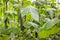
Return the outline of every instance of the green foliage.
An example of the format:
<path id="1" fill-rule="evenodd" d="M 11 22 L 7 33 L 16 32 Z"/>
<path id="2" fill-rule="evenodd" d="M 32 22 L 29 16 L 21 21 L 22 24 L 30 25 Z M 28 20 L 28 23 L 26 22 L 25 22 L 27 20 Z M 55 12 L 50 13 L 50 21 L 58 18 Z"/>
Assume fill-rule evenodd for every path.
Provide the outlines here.
<path id="1" fill-rule="evenodd" d="M 45 30 L 43 29 L 39 31 L 39 37 L 41 38 L 45 38 L 52 34 L 57 33 L 59 29 L 60 28 L 55 26 L 49 29 L 50 30 Z"/>
<path id="2" fill-rule="evenodd" d="M 58 4 L 59 6 L 58 2 L 57 4 L 55 0 L 0 0 L 0 40 L 11 40 L 9 39 L 13 40 L 11 39 L 18 40 L 46 40 L 44 39 L 49 40 L 50 40 L 51 37 L 51 40 L 54 40 L 52 39 L 54 34 L 54 38 L 59 39 L 60 40 L 59 36 L 57 35 L 60 35 L 60 19 L 58 19 L 60 16 L 56 17 L 58 16 L 55 16 L 60 14 L 60 10 Z M 5 27 L 8 26 L 8 28 Z M 23 27 L 25 28 L 22 28 Z M 22 29 L 24 30 L 21 30 Z M 53 36 L 50 36 L 51 35 Z M 57 36 L 59 37 L 56 37 Z"/>
<path id="3" fill-rule="evenodd" d="M 26 13 L 30 12 L 31 15 L 34 20 L 39 21 L 39 17 L 37 9 L 32 6 L 28 6 L 28 7 L 22 9 L 23 16 L 24 14 L 26 15 L 28 15 L 24 13 Z"/>
<path id="4" fill-rule="evenodd" d="M 42 27 L 42 29 L 49 29 L 53 27 L 53 26 L 59 22 L 60 21 L 56 18 L 53 19 L 45 23 Z"/>
<path id="5" fill-rule="evenodd" d="M 53 26 L 59 22 L 60 21 L 56 18 L 52 20 L 45 23 L 40 29 L 39 33 L 38 33 L 40 38 L 44 38 L 50 35 L 50 34 L 54 34 L 54 33 L 58 32 L 59 28 L 60 27 L 55 26 Z"/>

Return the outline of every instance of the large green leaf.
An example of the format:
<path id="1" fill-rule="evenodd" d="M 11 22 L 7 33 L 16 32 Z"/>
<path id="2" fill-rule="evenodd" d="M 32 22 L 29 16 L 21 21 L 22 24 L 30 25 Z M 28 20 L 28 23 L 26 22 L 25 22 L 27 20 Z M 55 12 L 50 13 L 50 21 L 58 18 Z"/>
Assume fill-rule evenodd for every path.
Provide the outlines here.
<path id="1" fill-rule="evenodd" d="M 22 15 L 22 16 L 27 15 L 27 14 L 29 11 L 29 7 L 25 7 L 21 9 Z"/>
<path id="2" fill-rule="evenodd" d="M 32 6 L 28 6 L 28 7 L 23 8 L 21 12 L 22 12 L 23 15 L 27 15 L 27 14 L 29 11 L 31 15 L 34 20 L 39 21 L 39 16 L 38 12 L 36 8 Z"/>
<path id="3" fill-rule="evenodd" d="M 39 26 L 39 25 L 33 22 L 28 22 L 30 25 L 36 28 L 40 27 Z"/>
<path id="4" fill-rule="evenodd" d="M 39 16 L 38 12 L 35 8 L 31 6 L 30 9 L 31 14 L 32 18 L 36 20 L 37 21 L 39 21 Z"/>
<path id="5" fill-rule="evenodd" d="M 25 22 L 24 25 L 26 28 L 29 28 L 33 26 L 33 27 L 37 29 L 39 26 L 39 25 L 33 22 Z"/>
<path id="6" fill-rule="evenodd" d="M 45 23 L 40 29 L 38 33 L 40 38 L 44 38 L 50 36 L 48 35 L 52 34 L 56 33 L 59 29 L 60 28 L 54 25 L 56 24 L 60 21 L 56 18 L 53 19 Z"/>
<path id="7" fill-rule="evenodd" d="M 46 29 L 50 29 L 51 28 L 60 21 L 56 18 L 53 19 L 45 23 L 42 27 L 42 28 Z"/>
<path id="8" fill-rule="evenodd" d="M 44 29 L 39 31 L 38 34 L 40 38 L 45 38 L 49 36 L 51 34 L 57 33 L 59 31 L 59 27 L 56 26 L 52 27 L 52 28 L 48 30 L 44 30 Z"/>

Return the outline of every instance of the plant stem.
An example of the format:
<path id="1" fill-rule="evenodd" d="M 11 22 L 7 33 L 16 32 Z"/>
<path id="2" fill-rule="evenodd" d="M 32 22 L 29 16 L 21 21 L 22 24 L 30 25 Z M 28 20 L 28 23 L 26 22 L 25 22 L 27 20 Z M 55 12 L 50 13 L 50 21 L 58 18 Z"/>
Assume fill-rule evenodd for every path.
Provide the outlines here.
<path id="1" fill-rule="evenodd" d="M 7 24 L 8 22 L 8 18 L 7 16 L 4 22 L 5 24 L 5 28 L 8 28 Z M 6 1 L 5 4 L 5 11 L 7 11 L 7 2 L 9 1 Z"/>

